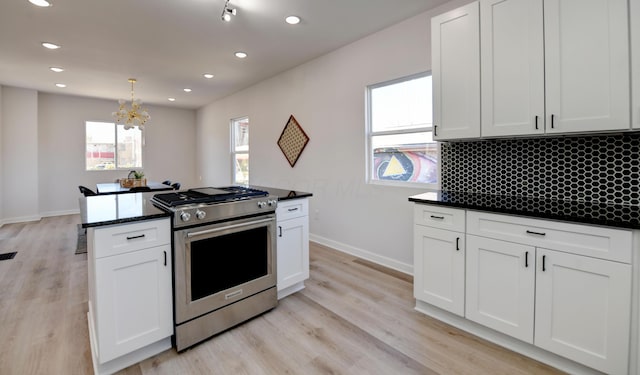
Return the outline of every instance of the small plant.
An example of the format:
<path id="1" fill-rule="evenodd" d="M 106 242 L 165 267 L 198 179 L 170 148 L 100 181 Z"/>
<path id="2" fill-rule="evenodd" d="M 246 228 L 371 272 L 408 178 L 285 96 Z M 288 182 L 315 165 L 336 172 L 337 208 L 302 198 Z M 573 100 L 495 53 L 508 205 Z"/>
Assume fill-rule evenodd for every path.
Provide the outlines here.
<path id="1" fill-rule="evenodd" d="M 134 177 L 137 179 L 142 179 L 144 176 L 144 172 L 142 171 L 134 171 Z"/>

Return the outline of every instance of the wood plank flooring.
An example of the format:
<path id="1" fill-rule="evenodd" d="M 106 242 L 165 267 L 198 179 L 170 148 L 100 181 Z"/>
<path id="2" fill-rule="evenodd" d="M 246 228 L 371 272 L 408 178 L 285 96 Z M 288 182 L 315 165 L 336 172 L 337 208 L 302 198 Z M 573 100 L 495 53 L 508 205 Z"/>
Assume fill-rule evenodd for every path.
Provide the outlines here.
<path id="1" fill-rule="evenodd" d="M 180 354 L 170 350 L 123 370 L 121 374 L 480 374 L 554 374 L 558 371 L 465 333 L 414 311 L 411 276 L 311 243 L 311 275 L 304 290 L 281 300 L 277 308 Z M 87 305 L 87 254 L 75 255 L 78 215 L 45 218 L 39 222 L 7 225 L 0 228 L 0 253 L 18 251 L 14 259 L 0 262 L 0 374 L 92 374 L 86 317 Z"/>

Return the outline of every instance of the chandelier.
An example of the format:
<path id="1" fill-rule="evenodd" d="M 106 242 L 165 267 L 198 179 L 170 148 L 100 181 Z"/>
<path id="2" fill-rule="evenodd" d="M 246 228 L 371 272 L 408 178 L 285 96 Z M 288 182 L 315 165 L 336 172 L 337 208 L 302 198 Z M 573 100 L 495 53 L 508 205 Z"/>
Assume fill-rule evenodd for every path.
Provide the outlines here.
<path id="1" fill-rule="evenodd" d="M 142 106 L 142 101 L 138 99 L 134 99 L 134 84 L 138 81 L 134 78 L 129 78 L 128 80 L 131 84 L 131 103 L 130 108 L 127 108 L 125 99 L 121 99 L 118 101 L 119 105 L 118 111 L 111 113 L 117 124 L 123 124 L 125 129 L 131 129 L 137 126 L 140 130 L 144 130 L 144 125 L 150 118 L 150 116 L 146 110 Z"/>

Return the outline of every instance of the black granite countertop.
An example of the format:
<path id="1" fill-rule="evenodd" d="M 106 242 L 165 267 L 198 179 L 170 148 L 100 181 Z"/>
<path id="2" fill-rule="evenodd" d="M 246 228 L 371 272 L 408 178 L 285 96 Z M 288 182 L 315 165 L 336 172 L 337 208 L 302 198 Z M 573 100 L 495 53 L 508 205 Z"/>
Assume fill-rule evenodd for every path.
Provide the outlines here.
<path id="1" fill-rule="evenodd" d="M 303 198 L 310 197 L 314 194 L 311 193 L 284 189 L 268 187 L 251 185 L 249 186 L 252 188 L 269 192 L 270 195 L 278 196 L 278 200 L 282 201 L 286 200 Z"/>
<path id="2" fill-rule="evenodd" d="M 84 197 L 79 198 L 80 211 L 82 224 L 83 228 L 117 224 L 166 217 L 170 217 L 171 214 L 159 209 L 152 204 L 150 200 L 156 193 L 153 192 L 149 193 L 135 193 L 103 195 Z"/>
<path id="3" fill-rule="evenodd" d="M 431 204 L 509 214 L 550 219 L 634 229 L 640 229 L 640 206 L 608 204 L 596 202 L 560 200 L 521 196 L 509 196 L 462 192 L 440 191 L 421 194 L 409 197 L 410 202 Z"/>
<path id="4" fill-rule="evenodd" d="M 83 228 L 125 223 L 171 216 L 171 214 L 164 211 L 153 205 L 149 200 L 158 192 L 115 194 L 84 197 L 79 198 L 80 211 L 82 224 Z M 278 196 L 278 200 L 285 200 L 312 197 L 311 193 L 275 188 L 250 185 L 251 188 L 267 191 L 272 195 Z"/>

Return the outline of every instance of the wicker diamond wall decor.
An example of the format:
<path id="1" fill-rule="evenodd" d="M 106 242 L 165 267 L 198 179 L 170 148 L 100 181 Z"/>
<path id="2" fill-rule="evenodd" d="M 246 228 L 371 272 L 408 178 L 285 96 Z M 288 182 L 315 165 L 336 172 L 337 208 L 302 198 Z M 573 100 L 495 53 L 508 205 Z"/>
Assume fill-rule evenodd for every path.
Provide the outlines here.
<path id="1" fill-rule="evenodd" d="M 294 166 L 309 141 L 309 138 L 296 120 L 293 115 L 291 115 L 285 126 L 281 135 L 277 143 L 292 168 Z"/>

